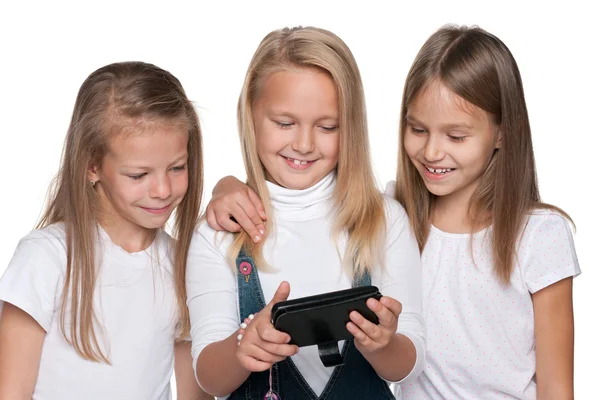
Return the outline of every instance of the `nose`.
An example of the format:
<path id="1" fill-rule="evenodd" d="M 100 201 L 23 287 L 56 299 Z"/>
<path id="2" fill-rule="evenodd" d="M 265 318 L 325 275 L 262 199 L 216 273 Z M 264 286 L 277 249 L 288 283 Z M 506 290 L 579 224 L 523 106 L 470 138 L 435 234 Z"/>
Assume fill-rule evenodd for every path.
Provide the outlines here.
<path id="1" fill-rule="evenodd" d="M 444 158 L 443 144 L 441 142 L 441 138 L 437 137 L 439 135 L 432 134 L 428 134 L 427 141 L 424 148 L 424 153 L 423 155 L 426 160 L 432 162 L 438 161 Z"/>
<path id="2" fill-rule="evenodd" d="M 313 130 L 309 127 L 302 127 L 296 130 L 294 134 L 294 139 L 292 143 L 292 149 L 302 154 L 306 154 L 311 153 L 314 149 L 314 135 Z"/>
<path id="3" fill-rule="evenodd" d="M 158 176 L 152 180 L 151 185 L 149 191 L 149 195 L 151 198 L 164 199 L 168 198 L 171 194 L 171 183 L 168 176 L 166 175 Z"/>

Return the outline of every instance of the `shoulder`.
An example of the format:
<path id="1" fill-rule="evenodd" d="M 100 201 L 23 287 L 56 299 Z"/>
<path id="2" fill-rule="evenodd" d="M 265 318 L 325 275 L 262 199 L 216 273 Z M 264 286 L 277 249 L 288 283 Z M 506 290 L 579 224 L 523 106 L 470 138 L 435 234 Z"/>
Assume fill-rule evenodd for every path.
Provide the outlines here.
<path id="1" fill-rule="evenodd" d="M 67 246 L 66 239 L 66 231 L 63 223 L 56 223 L 41 229 L 34 230 L 20 240 L 17 248 L 17 252 L 22 253 L 26 253 L 29 257 L 39 255 L 45 256 L 57 260 L 66 261 Z"/>
<path id="2" fill-rule="evenodd" d="M 566 238 L 570 238 L 572 235 L 570 222 L 563 214 L 551 209 L 534 209 L 526 217 L 521 238 L 525 241 L 534 241 L 543 240 L 544 237 L 564 236 Z"/>
<path id="3" fill-rule="evenodd" d="M 191 246 L 190 250 L 198 251 L 202 249 L 215 251 L 225 257 L 226 257 L 229 248 L 233 242 L 234 236 L 232 233 L 221 231 L 217 231 L 210 227 L 206 220 L 202 220 L 196 229 L 193 234 Z"/>
<path id="4" fill-rule="evenodd" d="M 518 265 L 523 271 L 529 291 L 533 293 L 566 277 L 576 276 L 581 272 L 579 266 L 574 244 L 569 220 L 559 212 L 548 209 L 536 209 L 528 214 L 518 248 Z"/>
<path id="5" fill-rule="evenodd" d="M 386 220 L 388 227 L 388 231 L 391 227 L 393 225 L 402 224 L 400 225 L 408 224 L 408 216 L 403 206 L 399 202 L 385 194 L 386 195 L 382 195 L 384 205 Z"/>

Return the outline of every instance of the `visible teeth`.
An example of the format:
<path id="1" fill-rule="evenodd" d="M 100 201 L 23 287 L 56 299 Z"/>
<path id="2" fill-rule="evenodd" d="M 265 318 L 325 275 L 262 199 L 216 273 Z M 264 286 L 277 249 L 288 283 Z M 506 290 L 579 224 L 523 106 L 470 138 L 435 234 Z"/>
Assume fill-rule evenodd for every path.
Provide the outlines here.
<path id="1" fill-rule="evenodd" d="M 427 170 L 432 173 L 439 174 L 444 174 L 452 171 L 453 169 L 450 168 L 438 169 L 431 168 L 426 166 Z"/>
<path id="2" fill-rule="evenodd" d="M 303 161 L 291 158 L 286 157 L 288 160 L 292 162 L 296 165 L 304 165 L 308 163 L 308 161 L 307 160 L 303 160 Z"/>

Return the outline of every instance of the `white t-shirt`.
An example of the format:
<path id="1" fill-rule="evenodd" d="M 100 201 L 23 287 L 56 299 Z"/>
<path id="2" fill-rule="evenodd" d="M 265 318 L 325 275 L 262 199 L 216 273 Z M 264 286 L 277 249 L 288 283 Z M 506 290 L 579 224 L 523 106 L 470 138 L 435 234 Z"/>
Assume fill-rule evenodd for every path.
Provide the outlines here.
<path id="1" fill-rule="evenodd" d="M 536 369 L 532 294 L 564 278 L 578 275 L 580 271 L 568 221 L 557 212 L 546 210 L 536 210 L 528 217 L 522 236 L 517 243 L 517 258 L 509 287 L 498 282 L 493 269 L 490 235 L 491 228 L 475 233 L 473 239 L 473 254 L 470 250 L 470 235 L 446 233 L 432 226 L 431 231 L 422 255 L 423 275 L 423 310 L 427 332 L 427 358 L 425 368 L 416 383 L 401 384 L 405 399 L 536 399 L 535 373 Z M 392 194 L 394 190 L 389 186 L 385 193 Z"/>
<path id="2" fill-rule="evenodd" d="M 285 280 L 290 283 L 291 290 L 290 299 L 350 288 L 351 280 L 342 270 L 342 264 L 331 235 L 332 217 L 330 200 L 335 187 L 335 176 L 330 174 L 313 187 L 303 190 L 290 190 L 268 183 L 275 224 L 265 243 L 263 251 L 266 260 L 275 271 L 270 273 L 260 271 L 259 275 L 266 304 L 270 301 L 280 283 Z M 188 259 L 187 282 L 188 306 L 190 310 L 192 343 L 192 354 L 195 366 L 200 353 L 207 345 L 225 339 L 238 329 L 240 321 L 236 277 L 226 259 L 233 235 L 212 230 L 207 223 L 203 223 L 193 237 Z M 385 268 L 383 273 L 379 265 L 372 272 L 372 284 L 380 288 L 381 293 L 399 300 L 404 305 L 398 324 L 398 331 L 411 339 L 417 349 L 417 363 L 405 381 L 411 381 L 421 372 L 424 359 L 424 334 L 421 313 L 421 273 L 418 246 L 411 232 L 404 209 L 396 201 L 385 199 L 387 230 L 384 258 Z M 292 359 L 311 388 L 318 394 L 322 392 L 333 370 L 322 365 L 316 345 L 302 348 Z M 344 254 L 345 240 L 339 240 L 339 254 Z"/>
<path id="3" fill-rule="evenodd" d="M 21 240 L 6 271 L 0 280 L 0 304 L 8 302 L 22 309 L 34 318 L 46 332 L 41 357 L 38 379 L 33 396 L 33 400 L 79 400 L 84 399 L 171 400 L 170 384 L 173 368 L 173 355 L 177 318 L 177 307 L 169 253 L 170 237 L 163 230 L 159 232 L 153 244 L 145 251 L 129 253 L 111 242 L 107 234 L 99 228 L 100 244 L 98 250 L 102 257 L 97 287 L 94 293 L 94 310 L 102 328 L 96 330 L 104 352 L 113 365 L 109 365 L 83 360 L 64 339 L 60 326 L 60 311 L 66 264 L 66 248 L 65 231 L 61 223 L 33 232 Z"/>

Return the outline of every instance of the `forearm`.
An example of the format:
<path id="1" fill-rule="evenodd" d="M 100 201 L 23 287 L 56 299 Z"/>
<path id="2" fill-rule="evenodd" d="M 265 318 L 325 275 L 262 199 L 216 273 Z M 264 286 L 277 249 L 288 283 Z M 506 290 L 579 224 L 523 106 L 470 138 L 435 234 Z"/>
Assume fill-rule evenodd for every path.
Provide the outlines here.
<path id="1" fill-rule="evenodd" d="M 4 303 L 0 319 L 0 399 L 20 400 L 31 399 L 37 380 L 45 332 L 35 320 L 23 311 L 9 303 Z"/>
<path id="2" fill-rule="evenodd" d="M 567 278 L 551 285 L 533 294 L 536 355 L 536 372 L 537 394 L 538 399 L 562 400 L 573 399 L 574 395 L 574 385 L 573 381 L 574 369 L 574 324 L 572 300 L 572 278 Z"/>
<path id="3" fill-rule="evenodd" d="M 365 358 L 379 375 L 384 379 L 391 382 L 397 382 L 405 378 L 413 369 L 417 360 L 417 354 L 416 349 L 412 341 L 405 335 L 397 333 L 386 347 L 376 352 L 366 353 L 362 353 Z"/>
<path id="4" fill-rule="evenodd" d="M 213 343 L 203 349 L 198 358 L 196 369 L 198 380 L 205 391 L 215 396 L 223 397 L 235 391 L 249 376 L 251 373 L 240 365 L 236 356 L 238 345 L 237 336 L 238 332 L 234 332 L 231 336 L 221 341 Z"/>
<path id="5" fill-rule="evenodd" d="M 175 372 L 177 395 L 177 399 L 182 400 L 214 400 L 214 397 L 205 393 L 199 386 L 194 375 L 193 366 L 193 361 L 191 355 L 191 342 L 187 341 L 175 342 L 174 352 L 175 358 L 174 366 Z"/>

